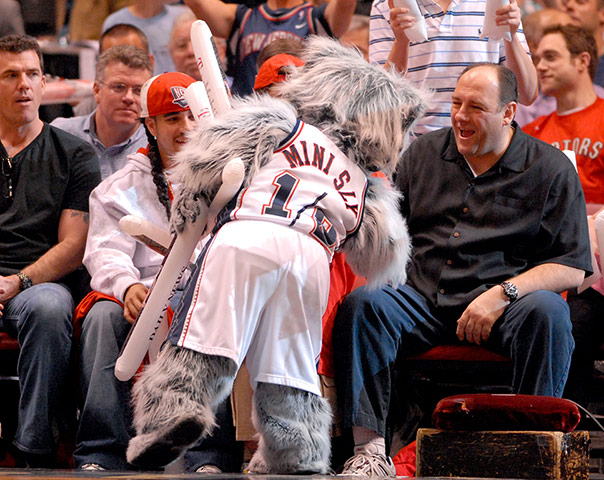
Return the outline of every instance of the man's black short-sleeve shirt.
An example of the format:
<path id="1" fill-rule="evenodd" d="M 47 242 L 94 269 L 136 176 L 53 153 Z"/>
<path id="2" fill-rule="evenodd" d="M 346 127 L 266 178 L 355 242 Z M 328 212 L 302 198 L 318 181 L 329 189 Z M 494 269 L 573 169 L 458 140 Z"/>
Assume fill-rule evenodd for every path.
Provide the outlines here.
<path id="1" fill-rule="evenodd" d="M 61 212 L 66 209 L 88 212 L 88 198 L 92 190 L 100 181 L 99 165 L 97 156 L 92 147 L 80 139 L 57 128 L 44 124 L 42 131 L 28 146 L 12 158 L 12 177 L 14 199 L 9 208 L 0 213 L 0 275 L 8 275 L 21 270 L 38 259 L 58 242 L 58 228 Z"/>

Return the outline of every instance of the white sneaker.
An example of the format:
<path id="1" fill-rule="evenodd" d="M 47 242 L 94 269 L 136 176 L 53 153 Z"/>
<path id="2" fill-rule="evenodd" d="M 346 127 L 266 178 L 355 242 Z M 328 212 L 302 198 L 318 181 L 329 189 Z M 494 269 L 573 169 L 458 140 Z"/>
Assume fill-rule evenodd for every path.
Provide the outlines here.
<path id="1" fill-rule="evenodd" d="M 196 473 L 214 474 L 218 474 L 222 473 L 222 470 L 216 466 L 212 465 L 203 465 L 196 470 Z"/>
<path id="2" fill-rule="evenodd" d="M 98 464 L 94 463 L 85 463 L 87 464 L 83 464 L 80 468 L 80 470 L 95 471 L 99 471 L 106 470 L 105 468 Z"/>
<path id="3" fill-rule="evenodd" d="M 359 453 L 348 459 L 344 465 L 341 475 L 379 477 L 392 477 L 396 476 L 396 470 L 390 457 L 380 454 Z"/>

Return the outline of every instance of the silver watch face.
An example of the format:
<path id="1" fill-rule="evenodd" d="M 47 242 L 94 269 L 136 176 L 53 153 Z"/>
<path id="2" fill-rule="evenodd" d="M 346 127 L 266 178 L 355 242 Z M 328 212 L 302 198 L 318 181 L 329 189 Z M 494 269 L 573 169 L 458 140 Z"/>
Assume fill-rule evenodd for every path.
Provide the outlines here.
<path id="1" fill-rule="evenodd" d="M 518 291 L 517 287 L 513 284 L 509 282 L 504 282 L 500 285 L 503 287 L 505 295 L 512 301 L 516 300 L 518 296 Z"/>

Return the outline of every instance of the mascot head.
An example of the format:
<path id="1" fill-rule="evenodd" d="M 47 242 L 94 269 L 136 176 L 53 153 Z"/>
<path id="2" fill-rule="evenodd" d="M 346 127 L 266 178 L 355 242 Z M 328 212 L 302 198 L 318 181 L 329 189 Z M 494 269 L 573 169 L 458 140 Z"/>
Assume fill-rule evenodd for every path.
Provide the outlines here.
<path id="1" fill-rule="evenodd" d="M 414 87 L 401 75 L 367 63 L 358 50 L 343 46 L 337 41 L 322 37 L 310 37 L 301 56 L 306 66 L 296 69 L 292 68 L 288 81 L 280 84 L 275 88 L 278 94 L 294 106 L 303 120 L 315 126 L 337 141 L 344 152 L 366 170 L 373 171 L 380 170 L 387 174 L 391 173 L 399 160 L 407 135 L 416 121 L 424 113 L 426 93 Z"/>

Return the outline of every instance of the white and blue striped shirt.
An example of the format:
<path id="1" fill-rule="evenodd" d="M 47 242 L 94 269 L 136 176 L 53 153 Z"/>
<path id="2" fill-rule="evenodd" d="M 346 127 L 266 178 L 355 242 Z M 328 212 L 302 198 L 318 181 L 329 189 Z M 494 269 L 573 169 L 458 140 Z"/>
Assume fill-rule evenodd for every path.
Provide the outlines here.
<path id="1" fill-rule="evenodd" d="M 480 39 L 480 31 L 483 25 L 486 0 L 452 0 L 448 11 L 444 12 L 434 0 L 417 0 L 421 12 L 424 16 L 429 40 L 425 42 L 410 44 L 407 71 L 406 75 L 415 85 L 430 89 L 434 92 L 425 116 L 418 123 L 414 131 L 415 136 L 444 127 L 451 126 L 450 115 L 452 94 L 455 88 L 458 77 L 466 66 L 479 62 L 506 63 L 504 40 Z M 386 62 L 394 42 L 394 36 L 390 26 L 388 0 L 374 0 L 371 12 L 369 56 L 371 62 L 383 66 Z M 525 50 L 530 52 L 521 28 L 516 32 Z"/>

